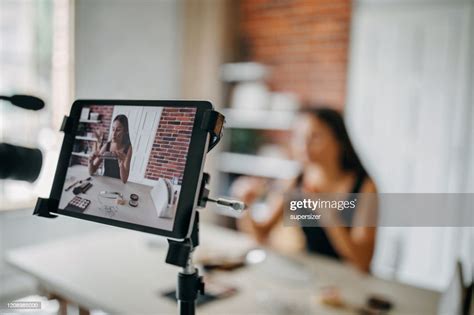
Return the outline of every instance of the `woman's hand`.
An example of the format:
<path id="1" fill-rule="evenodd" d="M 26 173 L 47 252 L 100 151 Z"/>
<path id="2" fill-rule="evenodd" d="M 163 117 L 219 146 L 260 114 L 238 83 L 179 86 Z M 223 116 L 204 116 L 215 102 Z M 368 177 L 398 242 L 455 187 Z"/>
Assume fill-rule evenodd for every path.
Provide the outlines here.
<path id="1" fill-rule="evenodd" d="M 251 216 L 249 210 L 245 211 L 237 222 L 238 229 L 252 235 L 256 242 L 263 245 L 267 243 L 268 237 L 268 231 L 256 223 Z"/>
<path id="2" fill-rule="evenodd" d="M 121 151 L 116 151 L 114 152 L 116 156 L 117 157 L 120 164 L 123 165 L 124 165 L 125 162 L 127 158 L 127 153 L 126 155 L 123 151 L 119 150 Z"/>
<path id="3" fill-rule="evenodd" d="M 98 151 L 94 151 L 90 156 L 89 159 L 89 163 L 92 164 L 93 164 L 95 160 L 99 158 L 100 154 Z"/>
<path id="4" fill-rule="evenodd" d="M 98 131 L 99 130 L 95 130 L 94 133 L 95 136 L 97 140 L 98 141 L 94 142 L 95 149 L 98 153 L 100 149 L 100 145 L 101 145 L 103 141 L 104 135 L 103 133 Z"/>
<path id="5" fill-rule="evenodd" d="M 254 203 L 256 199 L 262 195 L 265 192 L 267 184 L 264 179 L 253 177 L 243 176 L 234 181 L 231 187 L 231 195 L 243 202 L 247 205 Z"/>
<path id="6" fill-rule="evenodd" d="M 125 183 L 129 180 L 128 179 L 130 170 L 130 164 L 132 156 L 132 149 L 130 146 L 125 154 L 123 150 L 118 150 L 113 152 L 113 154 L 117 157 L 119 168 L 120 174 L 120 178 L 124 184 Z"/>
<path id="7" fill-rule="evenodd" d="M 102 158 L 100 157 L 100 153 L 99 151 L 95 151 L 90 155 L 88 163 L 89 174 L 91 175 L 95 174 L 98 168 L 102 161 Z"/>

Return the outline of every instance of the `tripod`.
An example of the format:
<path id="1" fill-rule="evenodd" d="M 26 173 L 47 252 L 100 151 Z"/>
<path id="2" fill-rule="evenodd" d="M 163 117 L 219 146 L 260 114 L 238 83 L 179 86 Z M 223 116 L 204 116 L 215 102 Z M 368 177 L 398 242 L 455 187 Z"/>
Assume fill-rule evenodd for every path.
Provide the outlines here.
<path id="1" fill-rule="evenodd" d="M 202 276 L 199 276 L 198 270 L 194 265 L 192 259 L 192 254 L 194 250 L 199 244 L 199 212 L 196 211 L 194 219 L 192 232 L 189 237 L 180 242 L 172 240 L 168 240 L 169 246 L 166 259 L 166 263 L 182 267 L 182 271 L 178 273 L 177 282 L 176 298 L 178 302 L 178 310 L 180 315 L 195 315 L 196 300 L 199 294 L 204 294 L 205 290 L 205 285 Z M 209 198 L 209 190 L 207 186 L 210 180 L 209 174 L 204 173 L 199 194 L 198 207 L 204 208 L 208 201 L 224 206 L 229 207 L 236 211 L 242 211 L 245 207 L 244 203 L 237 201 L 224 199 L 220 198 L 216 200 Z"/>
<path id="2" fill-rule="evenodd" d="M 204 295 L 204 283 L 202 278 L 199 274 L 198 270 L 194 265 L 192 259 L 192 254 L 194 250 L 199 244 L 199 212 L 196 212 L 193 229 L 191 237 L 179 242 L 169 240 L 169 247 L 166 259 L 166 263 L 182 267 L 182 271 L 178 272 L 177 281 L 176 298 L 178 302 L 178 312 L 182 315 L 195 315 L 195 303 L 199 293 Z"/>

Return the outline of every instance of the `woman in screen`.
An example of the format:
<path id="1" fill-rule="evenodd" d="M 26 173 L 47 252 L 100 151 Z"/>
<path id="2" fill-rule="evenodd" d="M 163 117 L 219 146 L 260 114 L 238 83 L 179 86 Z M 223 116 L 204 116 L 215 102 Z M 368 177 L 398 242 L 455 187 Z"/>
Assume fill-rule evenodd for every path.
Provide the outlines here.
<path id="1" fill-rule="evenodd" d="M 103 145 L 99 152 L 94 152 L 89 159 L 89 174 L 94 174 L 103 162 L 103 175 L 106 176 L 121 179 L 125 184 L 128 180 L 130 169 L 130 164 L 132 156 L 132 150 L 129 132 L 128 118 L 124 115 L 118 115 L 113 119 L 112 130 L 112 139 Z"/>
<path id="2" fill-rule="evenodd" d="M 288 186 L 283 192 L 268 197 L 270 208 L 274 210 L 267 220 L 256 222 L 247 211 L 239 222 L 239 227 L 253 236 L 258 241 L 262 243 L 266 242 L 271 231 L 278 224 L 283 224 L 282 220 L 288 193 L 311 196 L 311 194 L 332 192 L 353 194 L 358 193 L 376 193 L 376 186 L 366 172 L 353 148 L 346 130 L 342 116 L 337 111 L 330 109 L 309 109 L 302 112 L 293 131 L 292 150 L 295 158 L 301 161 L 302 171 Z M 368 272 L 374 250 L 376 230 L 374 226 L 365 226 L 359 223 L 365 218 L 374 214 L 375 209 L 358 204 L 352 212 L 347 212 L 351 221 L 348 225 L 353 227 L 338 226 L 329 224 L 319 227 L 300 227 L 303 233 L 307 251 L 329 256 L 333 258 L 346 260 L 359 269 Z M 262 179 L 249 177 L 240 177 L 234 184 L 231 191 L 249 206 L 263 193 L 266 181 Z M 353 224 L 356 220 L 359 224 Z"/>

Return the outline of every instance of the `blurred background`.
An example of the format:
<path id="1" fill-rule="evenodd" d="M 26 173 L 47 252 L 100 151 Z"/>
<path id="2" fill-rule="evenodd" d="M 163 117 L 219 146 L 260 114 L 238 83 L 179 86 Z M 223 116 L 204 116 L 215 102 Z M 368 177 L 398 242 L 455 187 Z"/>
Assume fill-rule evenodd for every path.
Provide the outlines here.
<path id="1" fill-rule="evenodd" d="M 74 99 L 84 98 L 143 99 L 208 99 L 227 116 L 227 126 L 223 143 L 208 157 L 206 168 L 212 175 L 213 194 L 228 195 L 231 182 L 241 174 L 277 179 L 293 178 L 298 172 L 298 164 L 289 157 L 289 133 L 299 107 L 324 105 L 344 112 L 351 139 L 380 192 L 401 193 L 474 193 L 474 2 L 467 0 L 331 0 L 155 0 L 0 0 L 0 94 L 31 94 L 43 98 L 47 105 L 41 112 L 30 113 L 0 102 L 0 141 L 41 148 L 44 154 L 43 168 L 39 179 L 33 184 L 13 181 L 0 181 L 0 253 L 19 247 L 89 232 L 98 228 L 97 224 L 61 217 L 52 222 L 31 216 L 36 197 L 49 195 L 62 137 L 58 130 Z M 472 278 L 474 231 L 472 227 L 384 227 L 378 229 L 376 248 L 370 271 L 376 276 L 439 291 L 447 287 L 457 259 L 472 267 L 465 271 Z M 10 296 L 35 290 L 33 279 L 9 267 L 0 259 L 0 294 Z M 235 219 L 221 208 L 203 213 L 206 221 L 235 229 Z"/>

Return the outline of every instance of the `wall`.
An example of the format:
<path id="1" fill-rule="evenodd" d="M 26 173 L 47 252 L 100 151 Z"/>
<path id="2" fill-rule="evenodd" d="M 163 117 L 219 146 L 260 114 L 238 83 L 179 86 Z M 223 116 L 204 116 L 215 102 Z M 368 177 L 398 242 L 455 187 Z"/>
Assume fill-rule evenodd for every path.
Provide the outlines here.
<path id="1" fill-rule="evenodd" d="M 83 124 L 85 127 L 85 133 L 90 132 L 96 132 L 103 135 L 103 142 L 108 140 L 109 133 L 112 117 L 113 110 L 113 106 L 101 106 L 93 105 L 89 107 L 90 109 L 90 113 L 99 113 L 99 120 L 102 121 L 98 124 L 92 123 L 87 123 Z M 88 158 L 73 156 L 72 159 L 73 159 L 72 163 L 75 164 L 77 163 L 88 167 Z M 90 146 L 92 142 L 88 141 L 79 141 L 80 144 L 84 145 L 88 145 Z M 78 151 L 76 148 L 72 149 L 76 152 Z M 85 134 L 81 136 L 85 136 Z"/>
<path id="2" fill-rule="evenodd" d="M 171 179 L 174 177 L 178 178 L 179 185 L 181 183 L 185 166 L 189 143 L 190 143 L 194 121 L 195 109 L 164 108 L 160 120 L 151 153 L 151 157 L 148 164 L 145 177 L 149 179 L 156 180 L 160 177 Z"/>
<path id="3" fill-rule="evenodd" d="M 188 149 L 192 134 L 192 129 L 194 122 L 195 109 L 164 108 L 159 123 L 156 134 L 154 138 L 153 145 L 149 158 L 147 168 L 145 174 L 145 178 L 155 180 L 161 177 L 171 179 L 178 178 L 178 184 L 182 182 Z M 113 111 L 113 106 L 90 106 L 90 112 L 99 113 L 101 122 L 100 124 L 85 124 L 86 127 L 85 132 L 98 132 L 104 135 L 103 143 L 108 142 L 108 138 Z M 73 164 L 78 163 L 87 167 L 88 161 L 86 158 L 73 156 Z M 79 144 L 90 144 L 90 141 L 78 141 Z"/>
<path id="4" fill-rule="evenodd" d="M 351 10 L 351 0 L 283 0 L 279 1 L 265 0 L 261 1 L 243 0 L 240 7 L 240 25 L 249 60 L 258 61 L 271 66 L 272 73 L 269 79 L 270 86 L 273 90 L 295 92 L 303 102 L 323 103 L 342 109 L 345 101 L 346 75 L 348 57 L 349 33 Z"/>
<path id="5" fill-rule="evenodd" d="M 97 1 L 85 0 L 77 0 L 75 7 L 76 11 L 75 26 L 75 80 L 76 98 L 152 99 L 171 99 L 179 97 L 181 40 L 180 9 L 181 1 L 167 0 L 154 1 L 140 0 L 133 1 L 123 0 L 112 1 L 102 0 Z"/>
<path id="6" fill-rule="evenodd" d="M 90 113 L 98 113 L 100 122 L 99 124 L 92 123 L 90 124 L 86 124 L 86 128 L 87 128 L 86 132 L 97 132 L 103 135 L 103 141 L 107 141 L 108 139 L 110 128 L 112 122 L 113 106 L 105 106 L 92 105 L 90 108 Z"/>

